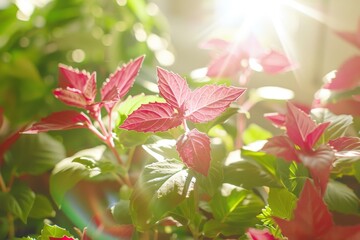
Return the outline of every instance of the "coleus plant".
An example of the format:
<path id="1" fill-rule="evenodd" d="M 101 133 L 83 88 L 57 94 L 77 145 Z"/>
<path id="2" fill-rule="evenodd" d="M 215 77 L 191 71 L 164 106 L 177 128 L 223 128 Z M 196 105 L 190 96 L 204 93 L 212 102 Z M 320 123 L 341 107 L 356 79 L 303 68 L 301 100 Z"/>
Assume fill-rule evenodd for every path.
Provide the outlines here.
<path id="1" fill-rule="evenodd" d="M 212 85 L 207 85 L 192 91 L 182 77 L 178 75 L 158 67 L 158 83 L 160 95 L 167 101 L 164 103 L 151 103 L 145 104 L 131 114 L 120 127 L 129 130 L 134 130 L 142 132 L 148 132 L 165 131 L 178 126 L 182 124 L 186 132 L 177 140 L 176 147 L 181 158 L 187 166 L 206 176 L 207 176 L 210 164 L 210 138 L 204 133 L 200 132 L 195 128 L 191 130 L 188 127 L 186 121 L 188 120 L 195 123 L 202 123 L 210 121 L 217 117 L 234 101 L 241 96 L 245 89 L 241 88 Z"/>

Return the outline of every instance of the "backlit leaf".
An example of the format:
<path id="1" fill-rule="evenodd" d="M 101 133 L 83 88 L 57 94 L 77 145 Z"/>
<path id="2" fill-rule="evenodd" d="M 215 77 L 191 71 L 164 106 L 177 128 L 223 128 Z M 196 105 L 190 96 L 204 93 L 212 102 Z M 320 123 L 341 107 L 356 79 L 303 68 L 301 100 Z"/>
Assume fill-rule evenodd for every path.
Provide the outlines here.
<path id="1" fill-rule="evenodd" d="M 65 130 L 77 128 L 88 128 L 91 124 L 91 120 L 84 113 L 80 113 L 76 111 L 68 110 L 67 111 L 55 112 L 46 117 L 41 119 L 41 120 L 25 130 L 21 133 L 31 134 L 56 130 Z"/>
<path id="2" fill-rule="evenodd" d="M 42 228 L 41 234 L 38 238 L 38 240 L 48 240 L 52 238 L 56 239 L 59 238 L 65 240 L 73 240 L 72 236 L 69 231 L 56 225 L 53 225 L 45 224 L 43 230 Z"/>
<path id="3" fill-rule="evenodd" d="M 65 157 L 65 151 L 64 147 L 60 142 L 56 140 L 46 133 L 35 135 L 22 135 L 15 143 L 11 148 L 6 158 L 10 165 L 18 174 L 22 174 L 26 173 L 30 174 L 35 175 L 41 174 L 53 168 L 55 164 Z"/>
<path id="4" fill-rule="evenodd" d="M 307 150 L 313 146 L 308 144 L 306 141 L 307 136 L 316 129 L 316 123 L 304 112 L 292 104 L 293 103 L 288 102 L 287 104 L 287 108 L 286 123 L 287 134 L 292 141 L 299 146 L 302 150 Z"/>
<path id="5" fill-rule="evenodd" d="M 211 159 L 210 154 L 210 141 L 209 137 L 205 134 L 200 132 L 196 129 L 194 129 L 189 132 L 182 135 L 178 141 L 177 140 L 176 148 L 180 156 L 183 161 L 187 166 L 204 175 L 207 176 L 208 174 Z"/>
<path id="6" fill-rule="evenodd" d="M 286 55 L 276 51 L 272 50 L 270 52 L 266 53 L 262 56 L 257 59 L 257 63 L 262 67 L 262 71 L 267 72 L 265 73 L 275 74 L 291 70 L 291 69 L 295 68 L 295 64 L 291 62 L 289 58 Z"/>
<path id="7" fill-rule="evenodd" d="M 344 136 L 349 126 L 351 125 L 353 121 L 353 117 L 350 115 L 336 115 L 330 112 L 328 109 L 324 108 L 317 108 L 311 110 L 311 117 L 318 123 L 330 122 L 330 124 L 326 129 L 323 135 L 324 141 L 326 143 L 330 140 L 338 138 Z"/>
<path id="8" fill-rule="evenodd" d="M 172 107 L 177 109 L 182 112 L 185 111 L 185 103 L 190 95 L 191 91 L 186 82 L 182 77 L 177 74 L 167 71 L 161 68 L 157 68 L 158 79 L 158 83 L 160 95 L 166 99 L 167 103 L 169 103 Z"/>
<path id="9" fill-rule="evenodd" d="M 213 85 L 203 86 L 204 87 L 199 88 L 192 92 L 187 103 L 185 115 L 186 118 L 196 123 L 201 122 L 205 122 L 210 121 L 214 119 L 222 113 L 230 104 L 241 96 L 246 89 L 241 88 L 229 87 Z"/>
<path id="10" fill-rule="evenodd" d="M 167 160 L 151 163 L 146 165 L 143 172 L 140 177 L 130 199 L 130 209 L 133 223 L 140 232 L 149 229 L 154 224 L 165 216 L 167 212 L 171 211 L 173 209 L 187 198 L 193 189 L 195 179 L 191 176 L 185 166 L 181 161 L 174 159 L 165 159 Z"/>
<path id="11" fill-rule="evenodd" d="M 38 218 L 38 219 L 51 217 L 55 217 L 56 212 L 55 211 L 53 208 L 52 204 L 46 196 L 40 194 L 36 194 L 34 203 L 29 214 L 29 217 L 32 218 Z"/>
<path id="12" fill-rule="evenodd" d="M 27 223 L 28 216 L 34 204 L 35 199 L 35 195 L 33 191 L 29 187 L 24 184 L 20 182 L 15 182 L 10 191 L 11 192 L 0 192 L 0 201 L 3 209 L 8 212 L 13 214 L 14 216 L 19 218 L 23 223 Z"/>
<path id="13" fill-rule="evenodd" d="M 105 102 L 110 102 L 106 107 L 112 108 L 116 102 L 126 95 L 129 90 L 132 86 L 140 70 L 140 68 L 144 59 L 144 56 L 142 56 L 132 61 L 121 67 L 117 69 L 114 73 L 110 75 L 108 80 L 104 84 L 101 89 L 101 100 Z"/>
<path id="14" fill-rule="evenodd" d="M 80 71 L 69 66 L 67 66 L 63 64 L 59 64 L 58 71 L 59 69 L 59 84 L 60 88 L 66 89 L 67 88 L 74 88 L 79 90 L 82 91 L 85 87 L 91 76 L 88 72 L 84 70 Z"/>
<path id="15" fill-rule="evenodd" d="M 150 103 L 143 105 L 131 114 L 128 117 L 125 121 L 120 127 L 120 128 L 129 130 L 133 130 L 141 132 L 148 132 L 165 131 L 178 126 L 182 123 L 181 118 L 179 118 L 173 107 L 166 103 Z"/>

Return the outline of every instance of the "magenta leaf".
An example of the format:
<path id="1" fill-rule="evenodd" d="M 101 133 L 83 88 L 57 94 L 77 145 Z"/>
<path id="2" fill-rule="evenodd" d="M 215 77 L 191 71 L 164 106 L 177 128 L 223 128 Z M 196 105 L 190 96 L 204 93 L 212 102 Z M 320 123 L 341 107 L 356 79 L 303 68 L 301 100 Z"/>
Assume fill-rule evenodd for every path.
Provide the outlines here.
<path id="1" fill-rule="evenodd" d="M 268 140 L 268 142 L 263 146 L 262 151 L 266 152 L 268 154 L 276 156 L 290 162 L 291 161 L 300 162 L 300 160 L 295 149 L 294 144 L 287 136 L 277 136 Z"/>
<path id="2" fill-rule="evenodd" d="M 298 108 L 293 105 L 292 103 L 288 102 L 287 104 L 287 108 L 286 123 L 285 125 L 287 130 L 287 134 L 292 141 L 296 144 L 302 149 L 304 150 L 308 150 L 312 148 L 313 146 L 306 142 L 307 139 L 306 139 L 308 135 L 316 129 L 316 123 L 304 112 Z"/>
<path id="3" fill-rule="evenodd" d="M 292 240 L 314 239 L 325 240 L 336 240 L 340 239 L 345 240 L 352 240 L 359 239 L 360 235 L 360 225 L 350 226 L 338 226 L 334 224 L 332 216 L 318 191 L 311 182 L 307 180 L 301 193 L 295 210 L 294 211 L 294 218 L 290 220 L 287 220 L 276 217 L 273 218 L 279 226 L 284 236 Z"/>
<path id="4" fill-rule="evenodd" d="M 50 240 L 76 240 L 72 237 L 64 236 L 62 237 L 49 237 Z"/>
<path id="5" fill-rule="evenodd" d="M 332 90 L 349 90 L 351 89 L 359 86 L 360 74 L 360 56 L 354 56 L 343 63 L 338 70 L 334 79 L 332 79 L 330 83 L 326 84 L 324 88 Z"/>
<path id="6" fill-rule="evenodd" d="M 207 176 L 208 174 L 211 159 L 210 154 L 210 140 L 208 136 L 204 133 L 200 132 L 196 129 L 192 129 L 191 131 L 181 136 L 177 142 L 176 147 L 181 159 L 187 166 L 204 175 Z"/>
<path id="7" fill-rule="evenodd" d="M 324 239 L 319 237 L 323 237 L 333 226 L 332 217 L 316 188 L 312 184 L 309 180 L 307 180 L 301 193 L 295 210 L 294 211 L 294 218 L 290 220 L 286 220 L 276 217 L 274 219 L 281 229 L 283 234 L 290 239 L 298 240 L 303 239 Z"/>
<path id="8" fill-rule="evenodd" d="M 63 89 L 70 88 L 74 88 L 83 91 L 88 82 L 91 77 L 89 72 L 84 71 L 80 71 L 69 66 L 67 66 L 63 64 L 59 64 L 59 84 L 60 88 L 65 88 Z"/>
<path id="9" fill-rule="evenodd" d="M 63 88 L 58 88 L 53 91 L 55 97 L 66 104 L 70 106 L 78 107 L 81 108 L 85 108 L 87 104 L 87 102 L 84 96 L 78 89 L 73 88 L 61 89 Z"/>
<path id="10" fill-rule="evenodd" d="M 29 128 L 22 132 L 26 134 L 35 134 L 41 132 L 46 132 L 54 130 L 62 130 L 78 128 L 86 128 L 90 126 L 92 121 L 88 118 L 85 114 L 70 110 L 66 111 L 56 112 L 42 119 L 38 122 L 34 124 Z"/>
<path id="11" fill-rule="evenodd" d="M 315 184 L 320 190 L 322 195 L 325 193 L 332 165 L 335 159 L 335 154 L 333 150 L 330 146 L 325 145 L 321 145 L 319 148 L 312 152 L 299 152 L 299 157 L 302 163 L 307 167 L 308 167 Z"/>
<path id="12" fill-rule="evenodd" d="M 184 112 L 185 103 L 190 95 L 191 91 L 186 82 L 182 77 L 174 73 L 165 70 L 161 68 L 157 68 L 158 79 L 158 83 L 160 94 L 166 101 L 168 103 L 174 108 L 178 109 L 179 111 Z"/>
<path id="13" fill-rule="evenodd" d="M 295 67 L 295 64 L 291 62 L 289 58 L 285 55 L 279 52 L 272 50 L 270 52 L 265 54 L 262 56 L 257 60 L 258 64 L 262 67 L 262 71 L 267 72 L 265 73 L 275 74 L 291 70 Z"/>
<path id="14" fill-rule="evenodd" d="M 286 122 L 286 115 L 278 113 L 267 113 L 263 116 L 268 120 L 275 126 L 281 128 L 279 127 L 284 127 Z"/>
<path id="15" fill-rule="evenodd" d="M 92 103 L 96 100 L 95 99 L 97 91 L 96 80 L 96 72 L 92 73 L 89 79 L 86 83 L 83 89 L 83 94 L 85 98 L 88 103 Z"/>
<path id="16" fill-rule="evenodd" d="M 360 149 L 360 138 L 356 137 L 342 137 L 332 140 L 329 141 L 329 145 L 333 147 L 336 151 L 336 155 L 339 156 L 348 157 L 354 154 L 359 155 Z"/>
<path id="17" fill-rule="evenodd" d="M 305 143 L 306 142 L 308 146 L 313 147 L 315 144 L 323 134 L 325 130 L 330 124 L 330 122 L 320 123 L 312 132 L 310 132 L 306 137 Z"/>
<path id="18" fill-rule="evenodd" d="M 245 70 L 245 68 L 241 66 L 241 61 L 243 57 L 242 55 L 232 54 L 224 54 L 212 60 L 208 67 L 207 74 L 208 77 L 215 78 L 220 78 L 222 77 L 234 79 L 238 78 L 239 73 Z"/>
<path id="19" fill-rule="evenodd" d="M 187 108 L 185 115 L 186 118 L 196 123 L 210 121 L 214 119 L 218 116 L 234 101 L 241 96 L 245 89 L 241 88 L 229 87 L 213 85 L 210 85 L 199 88 L 192 92 L 186 106 Z"/>
<path id="20" fill-rule="evenodd" d="M 261 230 L 253 228 L 249 228 L 247 231 L 247 234 L 251 240 L 276 240 L 276 238 L 266 229 Z"/>
<path id="21" fill-rule="evenodd" d="M 148 104 L 143 104 L 136 110 L 131 114 L 128 117 L 120 127 L 120 128 L 129 130 L 133 130 L 141 132 L 149 132 L 164 131 L 178 126 L 182 123 L 182 119 L 178 115 L 178 114 L 172 106 L 167 103 L 150 103 Z"/>
<path id="22" fill-rule="evenodd" d="M 131 61 L 127 64 L 117 69 L 114 73 L 110 75 L 108 80 L 104 84 L 101 89 L 101 100 L 104 102 L 108 102 L 107 107 L 110 110 L 121 98 L 125 96 L 134 83 L 135 79 L 139 72 L 141 66 L 145 56 L 141 56 L 133 61 Z"/>

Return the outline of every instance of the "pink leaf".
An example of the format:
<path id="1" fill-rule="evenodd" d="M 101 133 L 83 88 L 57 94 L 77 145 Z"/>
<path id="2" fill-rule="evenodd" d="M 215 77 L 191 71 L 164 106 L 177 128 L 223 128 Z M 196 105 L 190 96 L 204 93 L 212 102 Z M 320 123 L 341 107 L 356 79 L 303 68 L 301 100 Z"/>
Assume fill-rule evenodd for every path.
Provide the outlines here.
<path id="1" fill-rule="evenodd" d="M 258 63 L 262 66 L 264 72 L 268 73 L 275 74 L 291 70 L 295 67 L 295 64 L 291 62 L 289 58 L 285 55 L 279 52 L 272 50 L 270 52 L 265 54 L 258 59 Z"/>
<path id="2" fill-rule="evenodd" d="M 213 85 L 209 85 L 197 89 L 191 93 L 189 100 L 187 102 L 187 110 L 185 113 L 185 117 L 190 120 L 197 123 L 210 121 L 218 116 L 234 101 L 241 96 L 245 89 L 241 88 L 229 87 Z"/>
<path id="3" fill-rule="evenodd" d="M 335 156 L 339 158 L 352 159 L 358 159 L 360 156 L 360 138 L 356 137 L 342 137 L 329 141 L 329 144 L 335 151 L 336 149 Z"/>
<path id="4" fill-rule="evenodd" d="M 287 133 L 290 139 L 302 149 L 307 150 L 312 147 L 306 142 L 306 138 L 310 133 L 314 131 L 316 127 L 316 123 L 305 113 L 298 108 L 293 105 L 292 103 L 288 102 L 287 105 L 286 125 Z"/>
<path id="5" fill-rule="evenodd" d="M 315 144 L 319 139 L 322 135 L 326 129 L 330 124 L 330 122 L 325 122 L 320 124 L 311 132 L 306 136 L 306 140 L 305 141 L 309 147 L 313 147 Z"/>
<path id="6" fill-rule="evenodd" d="M 209 137 L 205 134 L 200 132 L 196 129 L 194 129 L 189 132 L 181 136 L 176 145 L 177 150 L 182 160 L 187 166 L 204 175 L 207 176 L 208 174 L 211 159 L 210 154 L 210 141 Z"/>
<path id="7" fill-rule="evenodd" d="M 83 70 L 81 72 L 77 69 L 72 68 L 72 67 L 61 64 L 59 64 L 59 84 L 60 88 L 75 88 L 81 91 L 83 90 L 87 82 L 90 78 L 90 73 L 87 72 Z"/>
<path id="8" fill-rule="evenodd" d="M 125 96 L 134 83 L 135 79 L 139 72 L 141 66 L 145 56 L 141 56 L 133 61 L 131 61 L 127 64 L 116 70 L 103 85 L 101 91 L 101 100 L 105 102 L 114 102 L 107 105 L 110 108 L 112 108 L 118 100 Z"/>
<path id="9" fill-rule="evenodd" d="M 74 88 L 69 88 L 65 89 L 59 88 L 57 90 L 56 88 L 53 92 L 56 98 L 57 98 L 61 101 L 70 106 L 78 107 L 81 108 L 85 108 L 87 104 L 87 102 L 82 93 L 78 90 Z"/>
<path id="10" fill-rule="evenodd" d="M 208 40 L 202 43 L 201 43 L 200 47 L 204 49 L 215 49 L 222 50 L 226 49 L 229 45 L 229 42 L 225 40 L 216 38 L 214 38 L 209 40 Z"/>
<path id="11" fill-rule="evenodd" d="M 64 236 L 62 237 L 49 237 L 50 240 L 76 240 L 72 237 Z"/>
<path id="12" fill-rule="evenodd" d="M 247 234 L 251 240 L 276 240 L 276 238 L 266 229 L 262 230 L 251 228 L 249 228 L 247 232 Z"/>
<path id="13" fill-rule="evenodd" d="M 189 96 L 191 91 L 186 82 L 182 77 L 176 74 L 167 71 L 161 68 L 157 68 L 158 79 L 158 83 L 160 94 L 172 107 L 177 109 L 182 112 L 185 110 L 184 105 Z"/>
<path id="14" fill-rule="evenodd" d="M 278 113 L 268 113 L 264 114 L 264 117 L 271 122 L 274 126 L 279 127 L 284 127 L 286 122 L 286 115 Z"/>
<path id="15" fill-rule="evenodd" d="M 360 21 L 359 19 L 358 27 L 357 31 L 353 32 L 335 31 L 336 34 L 348 42 L 352 44 L 358 48 L 360 49 Z"/>
<path id="16" fill-rule="evenodd" d="M 317 239 L 322 240 L 355 240 L 360 238 L 360 225 L 348 226 L 338 226 L 334 224 L 331 213 L 329 211 L 320 194 L 309 180 L 307 180 L 301 193 L 295 210 L 294 211 L 294 218 L 290 220 L 286 220 L 276 217 L 273 218 L 279 226 L 284 236 L 291 240 Z"/>
<path id="17" fill-rule="evenodd" d="M 83 89 L 83 94 L 87 101 L 87 102 L 92 103 L 95 101 L 96 93 L 97 93 L 96 78 L 96 72 L 92 73 L 89 79 L 86 83 Z"/>
<path id="18" fill-rule="evenodd" d="M 242 66 L 241 63 L 242 59 L 245 59 L 242 63 L 246 62 L 246 58 L 246 57 L 243 56 L 238 54 L 224 54 L 212 60 L 208 67 L 207 74 L 208 77 L 215 78 L 219 78 L 223 77 L 226 78 L 237 79 L 239 75 L 240 72 L 244 70 L 248 66 Z"/>
<path id="19" fill-rule="evenodd" d="M 29 128 L 22 132 L 28 134 L 33 134 L 41 132 L 46 132 L 54 130 L 62 130 L 78 128 L 86 128 L 91 125 L 91 121 L 85 114 L 74 111 L 69 110 L 67 111 L 56 112 L 42 119 L 38 122 L 34 124 Z"/>
<path id="20" fill-rule="evenodd" d="M 268 154 L 276 156 L 283 159 L 287 161 L 291 161 L 300 162 L 300 160 L 298 157 L 297 152 L 294 147 L 294 143 L 286 136 L 277 136 L 268 140 L 268 142 L 263 146 L 262 151 L 266 152 Z"/>
<path id="21" fill-rule="evenodd" d="M 121 128 L 129 130 L 133 130 L 141 132 L 148 132 L 165 131 L 172 128 L 179 126 L 182 122 L 182 118 L 179 118 L 178 114 L 172 106 L 166 103 L 150 103 L 148 104 L 143 104 L 136 110 L 131 114 L 128 117 L 125 121 L 120 127 Z"/>
<path id="22" fill-rule="evenodd" d="M 325 235 L 333 226 L 332 216 L 331 215 L 319 194 L 316 189 L 309 180 L 307 180 L 301 193 L 295 210 L 294 211 L 294 218 L 290 220 L 286 220 L 276 217 L 274 219 L 281 229 L 283 234 L 289 239 L 293 240 L 316 239 L 326 239 L 321 237 Z"/>
<path id="23" fill-rule="evenodd" d="M 332 90 L 349 90 L 360 85 L 360 56 L 354 56 L 343 63 L 338 70 L 334 79 L 331 80 L 331 82 L 325 85 L 324 88 Z"/>
<path id="24" fill-rule="evenodd" d="M 326 145 L 321 145 L 319 148 L 312 152 L 299 152 L 299 158 L 304 165 L 309 168 L 311 175 L 314 180 L 315 185 L 320 189 L 321 195 L 325 193 L 332 165 L 335 159 L 335 155 L 333 149 Z"/>

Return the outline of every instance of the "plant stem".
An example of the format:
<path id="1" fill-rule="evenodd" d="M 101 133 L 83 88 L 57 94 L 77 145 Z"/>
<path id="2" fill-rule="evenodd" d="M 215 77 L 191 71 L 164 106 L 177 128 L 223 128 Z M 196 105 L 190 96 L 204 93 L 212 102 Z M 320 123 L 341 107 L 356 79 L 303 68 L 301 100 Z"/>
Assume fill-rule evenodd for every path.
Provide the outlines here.
<path id="1" fill-rule="evenodd" d="M 9 239 L 13 239 L 15 237 L 15 233 L 14 218 L 12 214 L 10 213 L 7 214 L 7 215 L 9 227 L 8 231 L 8 235 Z"/>
<path id="2" fill-rule="evenodd" d="M 0 190 L 3 192 L 8 192 L 9 190 L 6 186 L 5 182 L 2 176 L 1 171 L 0 174 Z"/>
<path id="3" fill-rule="evenodd" d="M 183 126 L 185 131 L 185 134 L 189 132 L 190 132 L 190 128 L 189 130 L 186 120 L 184 118 L 183 122 Z"/>

